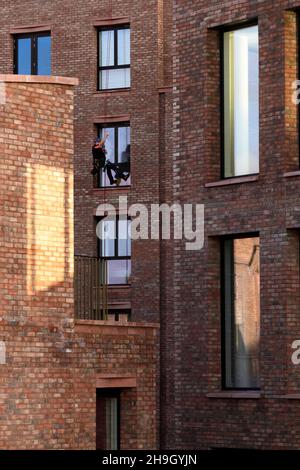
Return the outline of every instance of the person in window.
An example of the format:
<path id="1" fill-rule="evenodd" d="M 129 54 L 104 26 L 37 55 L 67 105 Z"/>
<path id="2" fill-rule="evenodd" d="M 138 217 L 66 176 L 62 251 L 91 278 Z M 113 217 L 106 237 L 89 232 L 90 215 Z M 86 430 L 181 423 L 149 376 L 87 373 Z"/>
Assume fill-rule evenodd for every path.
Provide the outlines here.
<path id="1" fill-rule="evenodd" d="M 125 151 L 123 151 L 121 157 L 121 161 L 118 166 L 119 166 L 119 168 L 123 173 L 127 173 L 127 175 L 122 178 L 126 180 L 125 181 L 129 178 L 130 174 L 130 144 L 128 144 Z"/>
<path id="2" fill-rule="evenodd" d="M 106 160 L 106 156 L 107 152 L 105 148 L 105 143 L 108 137 L 109 137 L 109 133 L 106 133 L 103 139 L 97 138 L 95 140 L 94 144 L 92 148 L 93 162 L 93 170 L 92 168 L 91 173 L 92 175 L 96 175 L 100 172 L 100 168 L 104 168 Z"/>
<path id="3" fill-rule="evenodd" d="M 122 152 L 121 158 L 121 162 L 117 164 L 112 163 L 108 160 L 106 163 L 105 168 L 111 185 L 116 184 L 118 187 L 120 184 L 122 179 L 126 182 L 130 175 L 130 144 L 128 144 L 125 151 Z M 112 174 L 113 170 L 115 174 L 114 178 Z"/>

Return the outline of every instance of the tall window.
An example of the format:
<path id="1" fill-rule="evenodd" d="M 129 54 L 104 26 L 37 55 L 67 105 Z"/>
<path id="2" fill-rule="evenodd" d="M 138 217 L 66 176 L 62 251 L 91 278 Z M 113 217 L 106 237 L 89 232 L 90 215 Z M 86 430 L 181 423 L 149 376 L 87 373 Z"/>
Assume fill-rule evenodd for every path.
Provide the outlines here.
<path id="1" fill-rule="evenodd" d="M 130 163 L 130 127 L 128 123 L 120 124 L 114 126 L 102 127 L 99 128 L 99 137 L 103 138 L 106 133 L 110 134 L 106 141 L 105 146 L 107 153 L 107 158 L 113 163 Z M 110 184 L 107 172 L 100 169 L 99 178 L 99 186 L 102 187 L 110 186 Z M 125 181 L 121 180 L 120 186 L 125 186 L 131 184 L 131 176 Z"/>
<path id="2" fill-rule="evenodd" d="M 258 34 L 258 25 L 222 33 L 223 35 L 223 78 L 224 94 L 223 99 L 224 113 L 223 117 L 224 125 L 223 164 L 223 178 L 243 175 L 259 173 L 259 57 Z"/>
<path id="3" fill-rule="evenodd" d="M 118 391 L 110 390 L 111 389 L 105 390 L 98 389 L 96 397 L 96 450 L 119 450 L 120 446 L 120 395 Z"/>
<path id="4" fill-rule="evenodd" d="M 116 219 L 110 219 L 108 218 L 100 222 L 101 239 L 99 248 L 100 250 L 100 257 L 107 260 L 108 270 L 108 284 L 115 285 L 128 284 L 131 273 L 131 239 L 130 234 L 131 226 L 131 222 L 128 218 L 118 215 Z"/>
<path id="5" fill-rule="evenodd" d="M 51 75 L 51 37 L 50 33 L 38 33 L 34 34 L 27 34 L 15 36 L 14 41 L 14 71 L 16 74 L 27 75 Z"/>
<path id="6" fill-rule="evenodd" d="M 223 369 L 223 384 L 225 388 L 250 389 L 259 388 L 259 352 L 260 330 L 260 269 L 259 240 L 258 236 L 248 238 L 236 238 L 224 239 L 222 243 L 223 259 L 223 347 L 224 354 Z"/>
<path id="7" fill-rule="evenodd" d="M 127 88 L 130 87 L 130 28 L 127 26 L 121 26 L 113 28 L 100 29 L 98 33 L 99 55 L 99 82 L 98 89 L 102 90 L 111 89 Z"/>

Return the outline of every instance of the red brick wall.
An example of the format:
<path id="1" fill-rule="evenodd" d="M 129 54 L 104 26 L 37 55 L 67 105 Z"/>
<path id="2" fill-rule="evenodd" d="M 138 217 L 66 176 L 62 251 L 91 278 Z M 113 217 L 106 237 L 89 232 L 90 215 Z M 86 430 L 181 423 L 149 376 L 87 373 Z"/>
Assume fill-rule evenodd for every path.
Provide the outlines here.
<path id="1" fill-rule="evenodd" d="M 171 83 L 172 63 L 170 51 L 172 37 L 169 33 L 172 19 L 172 1 L 112 0 L 68 2 L 63 5 L 58 0 L 46 5 L 42 0 L 33 0 L 24 7 L 24 2 L 17 0 L 13 5 L 5 4 L 3 8 L 3 15 L 0 21 L 2 51 L 0 57 L 0 72 L 11 73 L 13 69 L 12 28 L 31 25 L 46 24 L 50 26 L 53 40 L 52 59 L 52 74 L 63 76 L 77 76 L 80 81 L 75 98 L 75 250 L 77 254 L 96 255 L 96 242 L 94 216 L 97 206 L 105 200 L 114 203 L 120 194 L 128 194 L 130 203 L 139 202 L 147 204 L 159 202 L 159 97 L 158 88 Z M 95 123 L 103 116 L 119 116 L 130 115 L 132 133 L 131 138 L 132 190 L 106 191 L 93 190 L 93 179 L 90 173 L 91 165 L 91 147 L 96 132 Z M 126 17 L 130 18 L 131 34 L 131 78 L 132 84 L 130 92 L 97 93 L 97 32 L 94 24 L 96 20 L 115 17 Z M 158 322 L 159 314 L 160 281 L 159 276 L 159 242 L 145 241 L 141 244 L 137 242 L 133 248 L 132 309 L 135 318 Z M 151 262 L 143 254 L 151 252 Z"/>
<path id="2" fill-rule="evenodd" d="M 117 378 L 131 376 L 136 379 L 136 387 L 121 392 L 121 446 L 126 449 L 141 448 L 155 448 L 157 444 L 156 419 L 156 386 L 158 355 L 158 340 L 157 325 L 134 324 L 120 326 L 107 322 L 75 327 L 74 319 L 73 270 L 73 92 L 72 79 L 36 78 L 25 79 L 14 76 L 0 76 L 0 81 L 4 80 L 4 101 L 0 106 L 1 123 L 0 138 L 1 159 L 0 170 L 1 203 L 0 210 L 2 241 L 0 249 L 1 269 L 0 292 L 0 340 L 6 344 L 6 363 L 0 366 L 1 398 L 0 445 L 2 449 L 94 449 L 96 440 L 96 399 L 97 377 L 116 374 Z"/>
<path id="3" fill-rule="evenodd" d="M 165 122 L 167 133 L 172 125 L 172 102 L 171 93 L 165 98 L 163 90 L 160 95 L 158 88 L 170 85 L 172 81 L 172 1 L 115 0 L 69 1 L 62 3 L 56 0 L 47 5 L 41 0 L 32 0 L 24 6 L 24 2 L 16 0 L 13 5 L 4 4 L 0 24 L 0 38 L 2 46 L 0 54 L 0 73 L 11 73 L 13 69 L 12 28 L 31 25 L 50 25 L 52 37 L 52 74 L 78 77 L 80 82 L 75 92 L 75 157 L 74 161 L 75 227 L 75 250 L 77 254 L 96 255 L 95 216 L 96 207 L 104 201 L 116 203 L 119 195 L 128 195 L 130 204 L 140 202 L 147 205 L 170 198 L 172 194 L 172 179 L 171 138 L 159 131 L 159 112 L 166 106 Z M 172 313 L 172 273 L 168 272 L 167 263 L 171 256 L 171 247 L 168 251 L 155 241 L 134 242 L 132 253 L 132 266 L 133 272 L 131 288 L 109 290 L 109 302 L 112 308 L 116 308 L 116 302 L 132 310 L 132 319 L 139 321 L 160 321 L 160 316 L 167 318 L 164 312 Z M 115 116 L 130 115 L 131 137 L 132 186 L 130 190 L 122 189 L 111 191 L 94 190 L 91 169 L 91 145 L 96 132 L 95 124 L 102 115 Z M 99 93 L 96 89 L 97 65 L 97 35 L 94 22 L 100 18 L 129 17 L 131 29 L 131 72 L 132 86 L 130 92 Z M 172 345 L 171 333 L 167 341 L 165 335 L 161 341 L 162 350 Z M 172 376 L 172 364 L 164 374 Z M 171 321 L 165 321 L 166 326 L 173 328 Z M 165 256 L 162 268 L 160 255 Z M 159 408 L 159 398 L 157 394 L 157 411 Z M 167 393 L 172 393 L 172 385 Z"/>
<path id="4" fill-rule="evenodd" d="M 163 447 L 192 448 L 224 447 L 299 448 L 299 400 L 287 400 L 286 395 L 298 390 L 300 369 L 291 364 L 290 342 L 298 337 L 299 295 L 298 230 L 300 226 L 299 207 L 299 177 L 284 178 L 283 173 L 298 169 L 297 111 L 291 102 L 291 83 L 296 77 L 295 57 L 296 53 L 295 14 L 285 9 L 300 6 L 300 1 L 261 2 L 228 0 L 212 2 L 177 0 L 167 2 L 138 0 L 89 2 L 51 2 L 51 9 L 39 0 L 24 3 L 18 0 L 3 7 L 0 23 L 1 38 L 0 71 L 12 72 L 12 40 L 9 34 L 10 27 L 32 23 L 50 23 L 53 37 L 53 74 L 79 76 L 80 81 L 75 100 L 75 229 L 76 251 L 82 254 L 94 254 L 96 249 L 93 215 L 97 205 L 105 199 L 113 203 L 119 194 L 129 193 L 130 202 L 182 201 L 204 203 L 206 208 L 206 236 L 204 250 L 197 252 L 186 252 L 183 243 L 136 242 L 133 248 L 133 274 L 130 300 L 134 319 L 161 320 L 161 434 Z M 261 393 L 260 399 L 208 398 L 206 393 L 217 394 L 221 389 L 220 266 L 219 236 L 246 232 L 260 231 L 261 257 Z M 257 182 L 207 188 L 206 183 L 217 181 L 220 176 L 220 77 L 219 33 L 215 28 L 227 24 L 238 23 L 258 16 L 260 40 L 260 175 Z M 91 141 L 95 133 L 94 120 L 104 114 L 113 116 L 130 114 L 132 130 L 132 189 L 105 193 L 93 190 L 89 169 Z M 132 29 L 132 88 L 130 92 L 103 94 L 96 92 L 96 32 L 93 25 L 95 18 L 129 15 Z M 173 93 L 159 95 L 158 88 L 169 84 L 174 81 Z M 171 26 L 172 3 L 174 4 L 173 30 Z"/>
<path id="5" fill-rule="evenodd" d="M 73 317 L 73 110 L 73 88 L 71 79 L 70 84 L 56 83 L 54 78 L 44 80 L 44 83 L 28 83 L 14 76 L 4 77 L 2 100 L 0 106 L 2 125 L 0 130 L 1 160 L 1 212 L 2 231 L 1 256 L 3 269 L 1 294 L 5 297 L 1 303 L 2 317 L 7 320 L 24 321 L 47 326 L 54 323 L 58 327 Z"/>
<path id="6" fill-rule="evenodd" d="M 101 375 L 125 377 L 129 375 L 136 377 L 137 384 L 136 388 L 122 389 L 120 397 L 121 419 L 121 449 L 156 449 L 158 436 L 156 430 L 157 415 L 156 404 L 156 386 L 157 364 L 159 352 L 158 343 L 157 327 L 140 324 L 117 325 L 112 323 L 99 325 L 82 321 L 76 327 L 76 340 L 74 351 L 76 358 L 76 365 L 74 381 L 74 397 L 78 406 L 76 413 L 76 421 L 74 435 L 74 448 L 94 448 L 95 437 L 95 413 L 97 376 Z"/>
<path id="7" fill-rule="evenodd" d="M 175 392 L 169 403 L 174 412 L 168 419 L 175 429 L 166 443 L 166 447 L 195 448 L 223 447 L 254 448 L 299 448 L 299 400 L 288 400 L 286 395 L 299 390 L 300 368 L 291 364 L 291 342 L 299 336 L 299 236 L 296 231 L 300 228 L 299 207 L 300 177 L 285 178 L 283 173 L 298 169 L 297 112 L 291 101 L 291 82 L 296 79 L 295 48 L 295 14 L 284 9 L 300 6 L 299 1 L 257 2 L 217 1 L 213 2 L 174 0 L 174 106 L 174 164 L 177 175 L 174 198 L 205 204 L 205 245 L 203 251 L 188 253 L 180 242 L 174 253 L 174 317 L 175 326 L 173 341 L 176 354 L 170 353 L 165 361 L 173 364 Z M 219 32 L 214 28 L 251 19 L 258 17 L 260 48 L 260 176 L 255 182 L 207 188 L 204 184 L 220 180 L 220 75 Z M 256 399 L 241 395 L 237 398 L 221 393 L 221 319 L 220 296 L 220 236 L 260 231 L 261 274 L 261 342 L 260 346 L 261 384 L 261 396 Z"/>
<path id="8" fill-rule="evenodd" d="M 5 365 L 1 365 L 1 405 L 0 442 L 1 448 L 65 448 L 69 446 L 74 422 L 73 405 L 70 399 L 72 388 L 72 373 L 69 369 L 71 358 L 67 350 L 74 320 L 73 301 L 73 86 L 63 84 L 43 83 L 10 82 L 13 77 L 3 84 L 5 101 L 0 107 L 2 125 L 0 130 L 1 162 L 0 180 L 1 194 L 1 245 L 0 252 L 1 266 L 0 297 L 1 312 L 0 335 L 6 346 L 7 356 Z"/>

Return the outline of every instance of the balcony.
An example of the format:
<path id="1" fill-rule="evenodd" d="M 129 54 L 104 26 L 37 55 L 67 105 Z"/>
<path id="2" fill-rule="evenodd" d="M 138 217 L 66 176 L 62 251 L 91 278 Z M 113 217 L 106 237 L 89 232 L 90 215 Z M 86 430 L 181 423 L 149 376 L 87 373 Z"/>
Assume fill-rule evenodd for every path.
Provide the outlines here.
<path id="1" fill-rule="evenodd" d="M 96 257 L 80 256 L 75 256 L 74 272 L 75 316 L 76 319 L 85 320 L 108 320 L 108 304 L 107 267 L 107 262 Z"/>
<path id="2" fill-rule="evenodd" d="M 75 268 L 74 279 L 75 315 L 76 320 L 88 320 L 105 321 L 109 320 L 123 322 L 127 322 L 129 318 L 131 302 L 130 301 L 130 285 L 112 286 L 108 285 L 108 261 L 97 257 L 81 256 L 75 256 L 74 270 Z"/>

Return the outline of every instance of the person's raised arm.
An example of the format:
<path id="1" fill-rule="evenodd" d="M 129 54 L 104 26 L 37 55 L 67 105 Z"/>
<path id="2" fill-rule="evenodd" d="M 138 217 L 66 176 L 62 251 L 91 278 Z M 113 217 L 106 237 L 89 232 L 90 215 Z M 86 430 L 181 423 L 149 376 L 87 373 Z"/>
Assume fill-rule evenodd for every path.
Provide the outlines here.
<path id="1" fill-rule="evenodd" d="M 102 138 L 100 142 L 96 145 L 96 148 L 103 147 L 101 146 L 105 145 L 105 143 L 108 137 L 109 137 L 109 133 L 107 131 L 104 136 L 104 138 Z"/>

